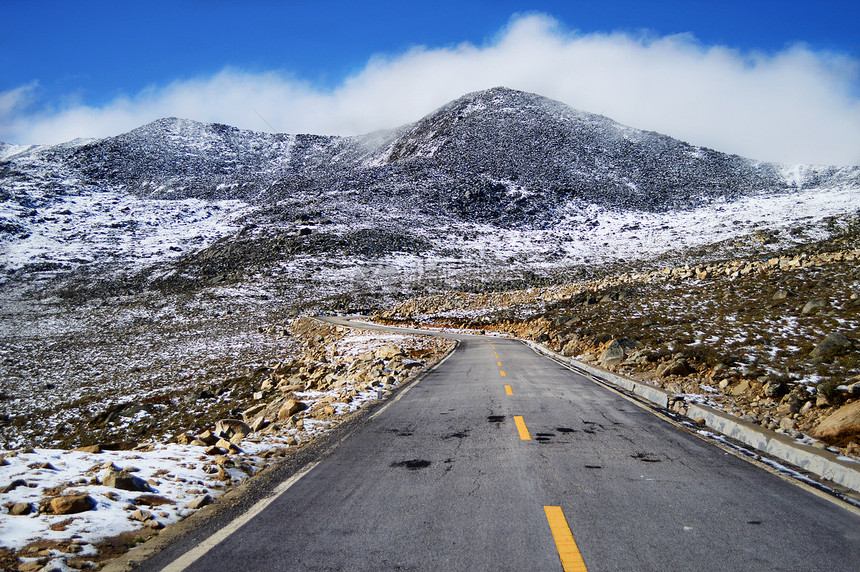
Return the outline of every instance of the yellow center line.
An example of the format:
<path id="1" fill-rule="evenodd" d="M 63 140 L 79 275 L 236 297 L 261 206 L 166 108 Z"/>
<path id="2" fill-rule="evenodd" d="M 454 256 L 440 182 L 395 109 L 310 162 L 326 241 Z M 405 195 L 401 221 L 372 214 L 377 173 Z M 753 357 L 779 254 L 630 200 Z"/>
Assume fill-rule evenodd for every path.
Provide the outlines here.
<path id="1" fill-rule="evenodd" d="M 522 416 L 514 416 L 514 420 L 521 440 L 531 440 L 530 434 L 527 429 Z"/>
<path id="2" fill-rule="evenodd" d="M 506 375 L 505 371 L 501 370 L 503 371 L 500 371 L 501 376 L 503 377 L 507 376 Z"/>
<path id="3" fill-rule="evenodd" d="M 512 396 L 513 394 L 512 389 L 510 385 L 505 385 L 505 390 L 507 395 Z"/>
<path id="4" fill-rule="evenodd" d="M 497 365 L 499 366 L 503 365 L 501 363 L 501 361 L 497 361 Z"/>
<path id="5" fill-rule="evenodd" d="M 544 506 L 545 513 L 565 572 L 587 572 L 587 569 L 574 539 L 571 531 L 561 508 L 557 506 Z"/>

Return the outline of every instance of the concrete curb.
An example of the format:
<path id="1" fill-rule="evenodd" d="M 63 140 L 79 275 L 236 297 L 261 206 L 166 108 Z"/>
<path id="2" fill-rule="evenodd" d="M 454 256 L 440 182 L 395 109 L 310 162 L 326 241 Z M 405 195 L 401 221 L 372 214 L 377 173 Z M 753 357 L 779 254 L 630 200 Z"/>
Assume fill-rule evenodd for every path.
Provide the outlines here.
<path id="1" fill-rule="evenodd" d="M 727 413 L 702 404 L 689 403 L 687 417 L 694 419 L 703 419 L 707 427 L 752 447 L 854 491 L 860 492 L 860 463 L 842 459 L 835 453 L 799 443 L 793 439 L 741 420 Z M 660 388 L 613 373 L 559 354 L 531 341 L 522 341 L 534 350 L 547 356 L 565 363 L 604 382 L 630 392 L 662 408 L 668 408 L 669 398 L 675 394 Z"/>

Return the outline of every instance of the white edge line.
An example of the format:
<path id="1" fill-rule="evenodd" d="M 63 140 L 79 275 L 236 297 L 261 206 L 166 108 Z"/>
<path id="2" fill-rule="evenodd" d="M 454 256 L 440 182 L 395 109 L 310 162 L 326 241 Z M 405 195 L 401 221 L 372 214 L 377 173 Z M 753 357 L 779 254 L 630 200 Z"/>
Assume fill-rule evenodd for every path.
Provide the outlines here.
<path id="1" fill-rule="evenodd" d="M 309 464 L 276 487 L 269 496 L 259 501 L 243 514 L 232 521 L 223 528 L 200 543 L 193 549 L 183 554 L 163 568 L 163 572 L 181 572 L 190 566 L 207 552 L 224 540 L 246 523 L 252 519 L 320 463 L 316 461 Z"/>

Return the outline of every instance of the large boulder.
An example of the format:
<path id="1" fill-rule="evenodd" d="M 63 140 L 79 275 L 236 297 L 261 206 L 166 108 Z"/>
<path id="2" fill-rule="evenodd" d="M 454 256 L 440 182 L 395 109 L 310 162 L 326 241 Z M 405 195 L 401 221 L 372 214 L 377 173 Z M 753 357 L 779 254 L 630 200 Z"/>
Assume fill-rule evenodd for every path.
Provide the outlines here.
<path id="1" fill-rule="evenodd" d="M 844 354 L 853 349 L 854 345 L 847 337 L 839 333 L 830 333 L 822 341 L 810 354 L 811 357 L 824 359 Z"/>
<path id="2" fill-rule="evenodd" d="M 148 483 L 142 479 L 132 474 L 126 470 L 120 470 L 113 468 L 109 468 L 102 476 L 101 481 L 103 485 L 123 490 L 145 492 L 152 492 L 152 489 Z"/>
<path id="3" fill-rule="evenodd" d="M 819 439 L 829 444 L 839 446 L 847 446 L 851 441 L 860 442 L 860 401 L 855 401 L 841 407 L 823 419 L 815 429 L 814 436 Z"/>
<path id="4" fill-rule="evenodd" d="M 617 364 L 624 360 L 628 352 L 642 346 L 639 342 L 626 338 L 618 338 L 611 341 L 600 357 L 600 362 L 604 367 Z"/>
<path id="5" fill-rule="evenodd" d="M 299 412 L 307 409 L 307 405 L 301 401 L 287 400 L 281 407 L 278 412 L 278 419 L 286 419 Z"/>
<path id="6" fill-rule="evenodd" d="M 78 495 L 67 495 L 56 497 L 50 500 L 50 508 L 53 514 L 59 515 L 74 514 L 89 511 L 96 507 L 96 501 L 88 495 L 84 494 Z"/>
<path id="7" fill-rule="evenodd" d="M 238 443 L 247 436 L 252 433 L 251 427 L 244 422 L 236 419 L 222 419 L 217 422 L 215 427 L 214 434 L 231 442 Z M 260 406 L 259 410 L 264 409 L 264 406 Z"/>

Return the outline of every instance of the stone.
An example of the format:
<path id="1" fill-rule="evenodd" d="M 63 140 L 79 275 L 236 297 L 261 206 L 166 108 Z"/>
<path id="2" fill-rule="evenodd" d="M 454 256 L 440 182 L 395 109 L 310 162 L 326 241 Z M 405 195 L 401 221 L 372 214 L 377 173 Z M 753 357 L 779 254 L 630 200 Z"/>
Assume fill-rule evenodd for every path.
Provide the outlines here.
<path id="1" fill-rule="evenodd" d="M 779 427 L 786 431 L 793 431 L 796 427 L 796 421 L 788 417 L 783 417 L 779 423 Z"/>
<path id="2" fill-rule="evenodd" d="M 784 383 L 778 380 L 771 380 L 764 384 L 764 395 L 771 398 L 778 397 L 784 394 L 786 388 Z"/>
<path id="3" fill-rule="evenodd" d="M 13 503 L 8 507 L 10 515 L 15 516 L 25 516 L 30 514 L 33 510 L 33 506 L 29 503 Z"/>
<path id="4" fill-rule="evenodd" d="M 373 356 L 377 359 L 388 359 L 393 358 L 397 356 L 404 356 L 403 352 L 395 346 L 391 345 L 385 345 L 376 349 Z"/>
<path id="5" fill-rule="evenodd" d="M 781 289 L 774 294 L 773 299 L 774 301 L 784 300 L 792 296 L 791 292 L 787 290 L 783 289 Z"/>
<path id="6" fill-rule="evenodd" d="M 100 445 L 96 444 L 97 445 L 92 445 L 88 446 L 80 447 L 76 450 L 81 452 L 97 454 L 102 453 L 102 449 Z"/>
<path id="7" fill-rule="evenodd" d="M 152 492 L 152 489 L 148 483 L 142 479 L 133 475 L 126 470 L 118 470 L 110 467 L 102 477 L 101 481 L 104 486 L 130 491 L 148 492 Z"/>
<path id="8" fill-rule="evenodd" d="M 269 423 L 269 422 L 264 416 L 260 416 L 250 423 L 251 428 L 255 433 L 265 428 Z"/>
<path id="9" fill-rule="evenodd" d="M 624 346 L 617 340 L 613 340 L 600 357 L 600 363 L 605 367 L 611 365 L 617 364 L 624 360 L 626 356 L 626 352 Z"/>
<path id="10" fill-rule="evenodd" d="M 197 438 L 199 440 L 210 446 L 215 444 L 220 438 L 211 431 L 207 430 L 198 435 Z"/>
<path id="11" fill-rule="evenodd" d="M 827 358 L 842 355 L 853 349 L 854 345 L 847 337 L 839 333 L 830 333 L 824 339 L 809 355 L 814 358 Z"/>
<path id="12" fill-rule="evenodd" d="M 21 486 L 27 487 L 28 485 L 26 481 L 22 479 L 16 479 L 1 489 L 0 490 L 0 494 L 5 494 L 12 491 Z"/>
<path id="13" fill-rule="evenodd" d="M 215 445 L 215 447 L 225 450 L 232 454 L 237 454 L 243 452 L 234 442 L 224 439 L 220 439 Z"/>
<path id="14" fill-rule="evenodd" d="M 744 394 L 750 390 L 750 383 L 748 379 L 743 379 L 730 390 L 731 395 L 735 396 L 739 396 Z"/>
<path id="15" fill-rule="evenodd" d="M 860 401 L 855 401 L 841 407 L 829 415 L 823 418 L 815 430 L 813 436 L 830 444 L 842 446 L 852 441 L 856 441 L 860 436 Z"/>
<path id="16" fill-rule="evenodd" d="M 281 407 L 278 412 L 278 419 L 282 420 L 288 418 L 297 413 L 308 408 L 305 403 L 291 399 L 286 401 Z"/>
<path id="17" fill-rule="evenodd" d="M 213 501 L 211 495 L 205 494 L 198 496 L 186 505 L 186 508 L 190 509 L 195 510 L 199 509 L 212 503 Z"/>
<path id="18" fill-rule="evenodd" d="M 215 427 L 214 434 L 219 437 L 224 438 L 233 442 L 238 443 L 252 432 L 251 427 L 244 422 L 236 419 L 222 419 L 217 422 Z M 262 410 L 264 406 L 260 405 L 258 410 Z"/>
<path id="19" fill-rule="evenodd" d="M 128 518 L 132 520 L 141 521 L 139 522 L 144 522 L 152 518 L 152 513 L 146 510 L 142 509 L 137 509 L 130 514 Z"/>
<path id="20" fill-rule="evenodd" d="M 823 310 L 827 308 L 827 302 L 823 300 L 811 300 L 806 303 L 801 311 L 802 315 L 810 315 Z"/>
<path id="21" fill-rule="evenodd" d="M 88 495 L 84 494 L 78 495 L 67 495 L 56 497 L 50 500 L 50 506 L 52 513 L 58 515 L 75 514 L 92 510 L 96 505 L 95 500 Z"/>
<path id="22" fill-rule="evenodd" d="M 684 359 L 678 359 L 675 361 L 659 366 L 657 370 L 657 375 L 660 377 L 667 377 L 671 375 L 684 376 L 691 374 L 694 371 Z"/>

